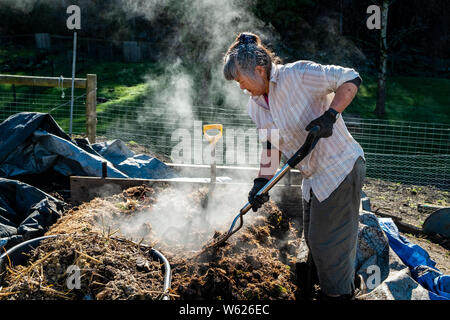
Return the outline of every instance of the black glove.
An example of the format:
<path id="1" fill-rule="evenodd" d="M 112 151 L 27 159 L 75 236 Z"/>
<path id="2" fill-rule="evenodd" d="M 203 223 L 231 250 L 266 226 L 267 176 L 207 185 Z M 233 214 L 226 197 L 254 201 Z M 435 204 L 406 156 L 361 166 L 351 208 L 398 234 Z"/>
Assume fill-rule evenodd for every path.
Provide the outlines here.
<path id="1" fill-rule="evenodd" d="M 319 125 L 320 129 L 318 133 L 318 137 L 322 138 L 326 138 L 331 136 L 332 134 L 333 125 L 336 121 L 337 118 L 339 114 L 336 110 L 335 110 L 331 108 L 326 111 L 325 111 L 323 115 L 310 122 L 306 128 L 304 129 L 307 131 L 311 130 L 313 127 Z"/>
<path id="2" fill-rule="evenodd" d="M 250 190 L 248 198 L 249 203 L 252 204 L 252 210 L 255 212 L 266 202 L 269 200 L 269 194 L 267 193 L 260 195 L 256 196 L 259 190 L 265 186 L 269 180 L 261 177 L 259 178 L 254 179 L 254 184 L 252 189 Z"/>

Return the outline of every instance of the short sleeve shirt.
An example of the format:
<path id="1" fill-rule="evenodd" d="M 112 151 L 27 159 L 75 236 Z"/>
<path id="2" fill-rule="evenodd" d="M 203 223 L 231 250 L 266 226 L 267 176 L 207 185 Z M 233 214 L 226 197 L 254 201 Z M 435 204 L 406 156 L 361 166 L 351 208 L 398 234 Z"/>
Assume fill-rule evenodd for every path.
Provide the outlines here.
<path id="1" fill-rule="evenodd" d="M 319 117 L 328 109 L 336 91 L 341 84 L 360 76 L 354 69 L 331 65 L 323 65 L 310 61 L 303 60 L 283 65 L 272 64 L 269 87 L 268 104 L 263 96 L 250 97 L 248 105 L 248 113 L 257 127 L 260 139 L 263 142 L 268 140 L 289 159 L 302 145 L 305 141 L 308 133 L 305 128 L 311 121 Z M 302 187 L 303 198 L 309 202 L 311 188 L 319 201 L 325 200 L 339 185 L 351 171 L 356 160 L 360 156 L 364 158 L 364 153 L 361 147 L 352 136 L 348 130 L 343 119 L 339 117 L 333 127 L 333 133 L 330 137 L 320 139 L 312 152 L 296 166 L 303 176 Z"/>

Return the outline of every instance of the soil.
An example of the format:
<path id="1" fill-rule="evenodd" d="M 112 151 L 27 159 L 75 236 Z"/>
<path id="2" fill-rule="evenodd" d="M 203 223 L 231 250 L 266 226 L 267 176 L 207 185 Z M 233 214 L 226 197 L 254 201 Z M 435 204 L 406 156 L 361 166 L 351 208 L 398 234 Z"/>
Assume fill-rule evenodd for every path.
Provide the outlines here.
<path id="1" fill-rule="evenodd" d="M 172 257 L 173 272 L 172 289 L 183 299 L 208 299 L 227 300 L 231 299 L 248 300 L 275 299 L 295 299 L 296 290 L 294 270 L 296 249 L 299 245 L 299 240 L 293 227 L 288 218 L 283 215 L 273 202 L 268 202 L 259 211 L 254 224 L 246 226 L 243 230 L 229 238 L 225 244 L 217 247 L 208 248 L 199 254 L 182 258 Z"/>
<path id="2" fill-rule="evenodd" d="M 172 292 L 182 299 L 200 299 L 205 296 L 220 299 L 236 298 L 243 299 L 255 299 L 274 298 L 293 299 L 296 293 L 294 274 L 296 250 L 298 246 L 299 227 L 296 221 L 279 209 L 274 202 L 270 201 L 255 214 L 251 213 L 252 221 L 247 220 L 244 228 L 230 238 L 225 245 L 214 250 L 207 250 L 201 255 L 186 243 L 175 241 L 169 244 L 151 237 L 151 226 L 143 226 L 141 237 L 151 244 L 158 242 L 158 246 L 169 259 L 173 269 Z M 370 197 L 372 213 L 380 210 L 401 218 L 411 224 L 419 226 L 429 213 L 418 212 L 417 205 L 423 203 L 434 205 L 449 205 L 449 192 L 430 187 L 399 184 L 367 178 L 363 190 Z M 400 233 L 410 241 L 424 248 L 435 262 L 438 269 L 445 274 L 450 274 L 450 251 L 448 239 L 424 235 L 419 237 L 406 233 Z M 144 186 L 128 189 L 121 195 L 115 195 L 115 202 L 119 200 L 127 204 L 121 209 L 129 213 L 151 207 L 155 202 L 155 195 L 172 191 L 164 185 L 158 190 Z M 117 216 L 121 214 L 116 205 L 112 205 L 111 199 L 96 199 L 85 205 L 98 208 L 93 210 L 81 207 L 70 221 L 78 221 L 74 224 L 80 229 L 80 221 L 93 216 L 85 212 L 108 211 Z M 189 197 L 196 203 L 201 203 L 206 195 L 205 189 L 190 193 Z M 196 234 L 197 238 L 206 243 L 211 241 L 211 234 Z M 279 292 L 273 289 L 278 284 L 276 274 L 280 274 L 282 282 Z M 99 225 L 97 217 L 97 222 L 84 225 L 85 230 Z M 58 232 L 58 223 L 51 229 Z M 217 288 L 226 288 L 226 290 L 217 292 Z M 261 265 L 261 256 L 266 263 Z M 249 293 L 254 291 L 255 295 Z"/>
<path id="3" fill-rule="evenodd" d="M 400 218 L 402 222 L 421 228 L 424 221 L 429 216 L 430 212 L 420 212 L 418 209 L 418 204 L 426 204 L 440 206 L 450 206 L 450 192 L 431 186 L 420 186 L 390 182 L 377 179 L 367 178 L 364 185 L 363 190 L 370 199 L 371 207 L 371 211 L 375 213 L 382 212 Z M 423 235 L 417 236 L 407 233 L 399 233 L 412 243 L 420 246 L 427 251 L 431 258 L 437 263 L 436 266 L 443 274 L 450 274 L 450 240 L 436 235 Z"/>
<path id="4" fill-rule="evenodd" d="M 450 192 L 431 186 L 420 186 L 383 181 L 383 180 L 367 178 L 364 185 L 363 190 L 370 199 L 372 212 L 379 210 L 390 214 L 400 218 L 404 222 L 414 225 L 420 228 L 430 213 L 423 213 L 418 211 L 418 204 L 429 204 L 439 206 L 450 206 Z"/>

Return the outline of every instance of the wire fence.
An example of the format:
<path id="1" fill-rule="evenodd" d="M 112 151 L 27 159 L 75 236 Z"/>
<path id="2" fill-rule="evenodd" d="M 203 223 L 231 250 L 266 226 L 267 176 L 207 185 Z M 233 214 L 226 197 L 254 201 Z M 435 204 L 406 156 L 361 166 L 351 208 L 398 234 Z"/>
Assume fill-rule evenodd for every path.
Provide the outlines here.
<path id="1" fill-rule="evenodd" d="M 258 141 L 258 133 L 253 123 L 247 114 L 245 108 L 214 107 L 206 106 L 193 106 L 170 109 L 165 105 L 159 105 L 149 102 L 118 102 L 111 101 L 97 105 L 97 136 L 103 139 L 120 139 L 130 145 L 139 145 L 159 156 L 162 160 L 177 163 L 210 164 L 210 146 L 203 137 L 202 128 L 203 124 L 220 123 L 225 127 L 223 137 L 216 145 L 216 161 L 217 165 L 240 166 L 258 166 L 261 145 Z M 418 185 L 432 185 L 445 189 L 450 189 L 450 125 L 446 124 L 364 119 L 343 116 L 351 135 L 363 146 L 367 162 L 367 177 Z M 15 113 L 25 111 L 49 112 L 64 130 L 68 131 L 69 121 L 70 97 L 24 94 L 18 94 L 14 97 L 9 93 L 0 93 L 0 122 Z M 73 133 L 83 135 L 85 131 L 85 95 L 78 95 L 74 102 Z"/>
<path id="2" fill-rule="evenodd" d="M 70 106 L 71 99 L 70 94 L 60 95 L 49 95 L 26 93 L 22 93 L 0 92 L 0 121 L 2 121 L 14 114 L 21 112 L 36 112 L 49 113 L 66 132 L 69 132 Z M 86 94 L 81 94 L 77 96 L 74 96 L 73 113 L 73 122 L 72 133 L 75 134 L 81 135 L 85 134 L 86 128 L 86 105 Z"/>

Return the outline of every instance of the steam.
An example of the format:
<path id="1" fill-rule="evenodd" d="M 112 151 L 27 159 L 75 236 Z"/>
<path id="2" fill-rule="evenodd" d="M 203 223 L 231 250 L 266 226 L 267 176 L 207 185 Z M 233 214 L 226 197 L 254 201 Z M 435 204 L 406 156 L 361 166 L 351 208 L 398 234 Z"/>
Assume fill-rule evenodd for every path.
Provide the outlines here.
<path id="1" fill-rule="evenodd" d="M 148 117 L 153 117 L 154 115 L 171 114 L 173 121 L 174 117 L 177 122 L 190 122 L 194 119 L 192 92 L 193 80 L 189 73 L 186 72 L 181 64 L 181 59 L 177 58 L 175 62 L 166 68 L 165 73 L 161 76 L 154 78 L 150 76 L 147 77 L 147 82 L 155 93 L 154 97 L 146 100 L 146 105 L 150 112 Z M 137 119 L 140 124 L 145 123 L 147 117 L 145 113 Z"/>
<path id="2" fill-rule="evenodd" d="M 262 30 L 262 23 L 235 2 L 220 2 L 209 0 L 195 0 L 181 3 L 177 7 L 182 9 L 177 15 L 179 28 L 171 36 L 168 47 L 161 62 L 167 66 L 159 77 L 149 76 L 147 82 L 153 94 L 148 98 L 145 104 L 146 110 L 140 115 L 139 120 L 142 124 L 155 118 L 168 119 L 170 114 L 170 123 L 162 123 L 158 125 L 176 128 L 192 125 L 192 121 L 199 120 L 198 105 L 213 106 L 215 96 L 222 95 L 224 107 L 246 108 L 248 97 L 232 83 L 224 79 L 222 69 L 223 54 L 239 32 L 250 30 L 263 36 L 269 32 Z M 156 201 L 150 210 L 139 213 L 132 217 L 118 222 L 119 228 L 124 235 L 138 239 L 150 230 L 144 227 L 150 224 L 152 236 L 156 239 L 160 239 L 161 243 L 155 245 L 185 245 L 187 250 L 199 250 L 208 241 L 212 240 L 215 231 L 224 232 L 228 231 L 234 218 L 247 202 L 247 197 L 254 175 L 243 177 L 248 184 L 217 185 L 213 193 L 208 195 L 208 207 L 205 209 L 200 206 L 201 200 L 192 195 L 198 194 L 198 187 L 178 184 L 176 188 L 165 189 L 158 194 Z M 154 18 L 161 5 L 148 0 L 139 10 L 148 19 Z M 137 14 L 135 2 L 129 0 L 124 2 L 128 15 Z M 246 223 L 250 223 L 254 216 L 249 213 L 245 218 Z M 165 1 L 164 5 L 170 6 L 170 1 Z M 208 185 L 202 191 L 208 193 Z"/>
<path id="3" fill-rule="evenodd" d="M 18 0 L 20 1 L 14 0 L 3 0 L 2 6 L 7 6 L 11 8 L 12 9 L 23 12 L 25 14 L 29 14 L 33 9 L 37 1 L 38 0 Z M 51 3 L 56 3 L 56 1 L 52 1 L 47 1 Z"/>
<path id="4" fill-rule="evenodd" d="M 107 222 L 120 230 L 123 236 L 139 241 L 150 235 L 152 239 L 159 240 L 154 247 L 165 246 L 180 246 L 187 251 L 198 251 L 208 241 L 212 240 L 215 231 L 223 232 L 228 231 L 234 218 L 247 201 L 248 185 L 224 185 L 210 194 L 207 208 L 202 208 L 198 189 L 192 186 L 180 184 L 175 188 L 170 187 L 161 191 L 157 196 L 156 201 L 149 210 L 139 212 L 130 217 L 113 219 Z M 253 218 L 249 213 L 244 220 L 249 224 Z M 203 188 L 201 192 L 208 192 L 208 188 Z"/>
<path id="5" fill-rule="evenodd" d="M 248 97 L 223 78 L 222 63 L 223 56 L 227 49 L 239 32 L 249 30 L 257 33 L 263 38 L 276 39 L 275 33 L 252 14 L 246 10 L 247 1 L 222 1 L 204 0 L 182 1 L 143 1 L 121 0 L 128 16 L 140 15 L 150 20 L 154 19 L 164 6 L 169 11 L 168 15 L 175 20 L 174 32 L 168 36 L 166 49 L 160 54 L 161 58 L 159 62 L 166 65 L 163 74 L 155 79 L 149 77 L 147 82 L 153 93 L 146 103 L 146 112 L 154 113 L 156 108 L 160 113 L 159 105 L 164 105 L 164 113 L 182 116 L 184 124 L 194 120 L 198 120 L 198 106 L 214 107 L 218 97 L 222 98 L 224 107 L 235 108 L 246 108 Z"/>
<path id="6" fill-rule="evenodd" d="M 182 1 L 143 1 L 121 0 L 128 17 L 135 15 L 143 16 L 149 20 L 155 19 L 164 9 L 179 11 L 167 13 L 171 18 L 176 17 L 174 31 L 166 41 L 168 45 L 165 51 L 160 54 L 160 63 L 167 66 L 160 76 L 149 75 L 146 80 L 151 92 L 145 103 L 145 110 L 139 116 L 138 120 L 142 126 L 156 119 L 161 119 L 158 125 L 167 128 L 166 132 L 170 134 L 170 129 L 192 127 L 193 120 L 200 120 L 201 112 L 199 106 L 215 107 L 218 97 L 222 100 L 222 108 L 229 108 L 230 112 L 245 113 L 248 97 L 234 83 L 224 80 L 222 57 L 239 32 L 248 31 L 257 33 L 264 40 L 277 41 L 278 35 L 246 9 L 249 1 L 226 1 L 204 0 Z M 186 244 L 189 250 L 199 250 L 207 241 L 211 240 L 215 231 L 226 232 L 239 211 L 247 202 L 247 197 L 256 174 L 246 177 L 240 177 L 249 184 L 234 184 L 218 186 L 209 197 L 207 210 L 201 208 L 199 199 L 191 198 L 198 190 L 191 186 L 182 185 L 162 191 L 158 196 L 155 204 L 152 209 L 120 222 L 120 229 L 123 234 L 139 238 L 146 230 L 142 233 L 143 226 L 150 225 L 154 237 L 169 245 Z M 245 218 L 246 224 L 250 222 L 255 216 L 249 213 Z M 213 122 L 220 123 L 227 120 L 210 117 Z"/>
<path id="7" fill-rule="evenodd" d="M 147 20 L 151 21 L 161 13 L 166 8 L 170 1 L 168 0 L 119 0 L 120 6 L 127 15 L 130 18 L 138 16 L 144 16 Z"/>

